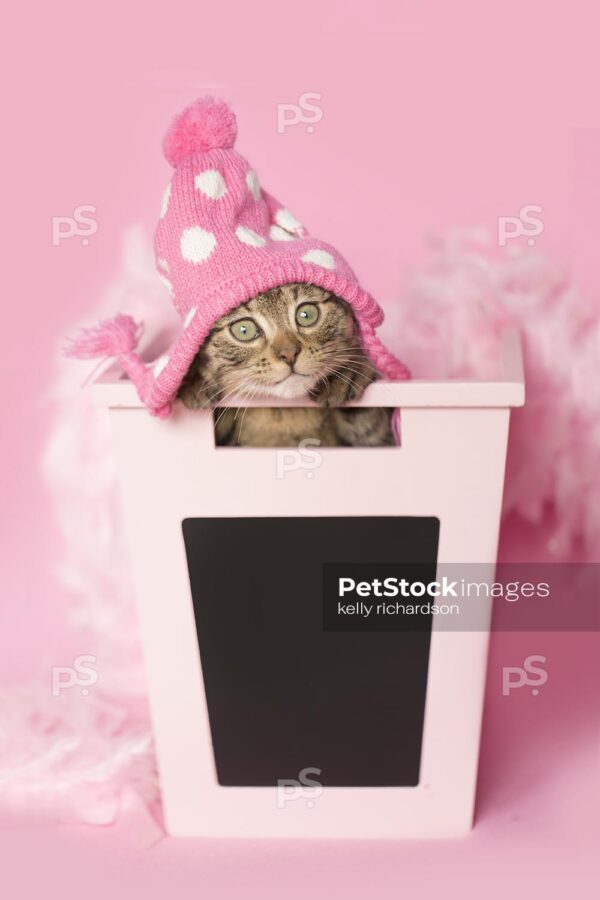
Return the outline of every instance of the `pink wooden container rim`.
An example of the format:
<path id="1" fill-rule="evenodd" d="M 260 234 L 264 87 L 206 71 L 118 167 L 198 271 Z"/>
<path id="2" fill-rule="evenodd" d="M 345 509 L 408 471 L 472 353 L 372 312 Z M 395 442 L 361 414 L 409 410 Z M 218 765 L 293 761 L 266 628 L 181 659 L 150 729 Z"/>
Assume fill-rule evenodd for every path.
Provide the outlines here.
<path id="1" fill-rule="evenodd" d="M 417 379 L 399 382 L 380 381 L 370 386 L 359 401 L 349 405 L 412 408 L 424 407 L 457 408 L 478 407 L 482 408 L 519 407 L 525 403 L 525 391 L 521 345 L 518 332 L 510 330 L 502 335 L 501 375 L 494 381 L 472 380 L 433 380 Z M 117 366 L 113 365 L 96 379 L 92 386 L 93 399 L 98 405 L 110 408 L 144 408 L 134 386 Z M 268 398 L 256 398 L 251 401 L 245 398 L 229 397 L 224 405 L 229 406 L 282 407 L 307 406 L 307 400 L 287 400 Z"/>

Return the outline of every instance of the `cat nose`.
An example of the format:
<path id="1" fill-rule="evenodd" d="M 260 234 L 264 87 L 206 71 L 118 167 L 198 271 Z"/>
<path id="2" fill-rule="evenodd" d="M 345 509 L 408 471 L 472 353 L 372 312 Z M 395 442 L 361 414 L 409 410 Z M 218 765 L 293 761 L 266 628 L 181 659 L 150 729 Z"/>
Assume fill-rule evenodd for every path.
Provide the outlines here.
<path id="1" fill-rule="evenodd" d="M 279 359 L 291 366 L 293 365 L 300 351 L 300 344 L 296 342 L 289 342 L 278 348 L 277 354 Z"/>

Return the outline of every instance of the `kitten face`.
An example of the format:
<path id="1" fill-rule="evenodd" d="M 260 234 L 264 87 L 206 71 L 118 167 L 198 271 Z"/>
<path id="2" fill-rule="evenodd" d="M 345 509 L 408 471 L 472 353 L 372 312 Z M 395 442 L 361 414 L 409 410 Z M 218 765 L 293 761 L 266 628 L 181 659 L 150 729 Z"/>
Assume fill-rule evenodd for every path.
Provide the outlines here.
<path id="1" fill-rule="evenodd" d="M 348 304 L 323 289 L 307 284 L 290 284 L 259 295 L 220 319 L 192 364 L 179 393 L 185 404 L 192 407 L 216 405 L 228 395 L 238 394 L 245 397 L 268 396 L 283 398 L 310 397 L 325 405 L 358 396 L 377 374 L 361 349 L 355 319 Z"/>

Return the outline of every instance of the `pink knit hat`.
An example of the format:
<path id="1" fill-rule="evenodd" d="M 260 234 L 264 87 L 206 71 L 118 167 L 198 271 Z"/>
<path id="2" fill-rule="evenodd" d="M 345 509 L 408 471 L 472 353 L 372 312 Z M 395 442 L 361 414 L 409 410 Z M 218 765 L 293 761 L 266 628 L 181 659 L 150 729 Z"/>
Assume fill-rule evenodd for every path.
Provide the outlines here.
<path id="1" fill-rule="evenodd" d="M 218 319 L 257 294 L 293 282 L 312 283 L 339 296 L 351 305 L 358 323 L 363 347 L 380 373 L 393 380 L 410 378 L 407 368 L 386 349 L 374 333 L 383 320 L 383 312 L 376 302 L 358 283 L 350 267 L 333 247 L 309 235 L 293 214 L 262 189 L 256 173 L 234 148 L 237 130 L 235 115 L 222 100 L 203 97 L 183 111 L 171 124 L 164 141 L 165 156 L 176 171 L 164 193 L 155 238 L 157 269 L 183 321 L 183 330 L 166 354 L 148 366 L 135 351 L 142 327 L 124 314 L 83 332 L 65 351 L 72 357 L 116 356 L 136 386 L 140 397 L 153 415 L 169 416 L 173 400 L 194 357 Z"/>

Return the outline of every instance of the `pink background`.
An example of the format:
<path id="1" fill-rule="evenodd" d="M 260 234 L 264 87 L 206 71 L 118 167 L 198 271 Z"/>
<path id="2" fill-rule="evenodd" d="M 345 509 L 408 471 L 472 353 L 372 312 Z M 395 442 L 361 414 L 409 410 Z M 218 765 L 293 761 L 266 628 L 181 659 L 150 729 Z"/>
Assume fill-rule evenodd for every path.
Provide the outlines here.
<path id="1" fill-rule="evenodd" d="M 38 465 L 50 424 L 49 393 L 59 341 L 93 309 L 105 284 L 118 269 L 122 231 L 133 222 L 152 232 L 169 170 L 159 151 L 164 126 L 176 109 L 208 90 L 230 99 L 239 113 L 240 148 L 251 159 L 265 185 L 317 233 L 339 246 L 373 294 L 389 309 L 399 300 L 406 271 L 423 256 L 426 236 L 459 225 L 484 225 L 495 231 L 498 217 L 532 204 L 543 207 L 540 247 L 569 265 L 577 281 L 598 301 L 597 267 L 600 139 L 598 33 L 595 2 L 390 0 L 284 3 L 107 3 L 98 6 L 73 2 L 12 10 L 2 60 L 6 85 L 3 198 L 6 229 L 3 303 L 5 344 L 1 358 L 5 422 L 12 424 L 2 446 L 2 498 L 5 520 L 1 550 L 4 599 L 0 613 L 0 676 L 6 684 L 38 673 L 41 660 L 61 663 L 66 650 L 62 617 L 66 602 L 52 572 L 61 545 Z M 328 894 L 396 896 L 404 887 L 419 896 L 432 895 L 437 881 L 489 895 L 591 893 L 591 855 L 598 836 L 590 776 L 597 778 L 597 759 L 592 759 L 590 703 L 598 673 L 590 636 L 498 635 L 493 642 L 483 749 L 478 828 L 469 840 L 452 845 L 256 845 L 166 841 L 144 855 L 116 830 L 27 831 L 29 865 L 18 881 L 53 871 L 80 883 L 87 897 L 109 885 L 163 892 L 178 880 L 178 895 L 270 897 Z M 556 661 L 548 685 L 535 700 L 525 691 L 504 699 L 500 686 L 500 669 L 539 651 Z M 86 247 L 77 236 L 52 247 L 52 216 L 68 216 L 81 204 L 95 205 L 98 228 Z M 304 92 L 319 92 L 323 115 L 310 134 L 302 124 L 277 133 L 277 103 L 295 103 Z M 23 836 L 18 828 L 5 846 L 13 865 L 23 866 Z M 531 533 L 504 532 L 505 554 L 533 539 Z M 529 551 L 535 560 L 545 553 L 542 543 Z"/>

